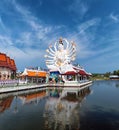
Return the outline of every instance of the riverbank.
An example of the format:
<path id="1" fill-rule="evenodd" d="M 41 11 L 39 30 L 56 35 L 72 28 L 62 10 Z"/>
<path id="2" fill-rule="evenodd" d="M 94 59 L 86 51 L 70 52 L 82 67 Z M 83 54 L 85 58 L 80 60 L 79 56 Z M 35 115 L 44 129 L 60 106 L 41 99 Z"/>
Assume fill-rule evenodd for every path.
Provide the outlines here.
<path id="1" fill-rule="evenodd" d="M 38 88 L 44 89 L 47 85 L 48 87 L 48 84 L 30 84 L 32 85 L 28 84 L 30 85 L 20 85 L 8 86 L 4 86 L 0 87 L 0 93 L 7 93 L 21 91 L 28 90 Z"/>
<path id="2" fill-rule="evenodd" d="M 87 85 L 91 84 L 93 82 L 91 81 L 85 81 L 87 82 L 77 83 L 73 83 L 59 84 L 49 84 L 43 83 L 45 84 L 27 84 L 21 85 L 7 86 L 1 86 L 0 89 L 0 93 L 7 93 L 21 91 L 33 89 L 39 88 L 44 89 L 46 89 L 46 87 L 64 87 L 62 88 L 66 87 L 70 88 L 68 87 L 77 88 L 81 89 L 81 88 L 86 86 Z"/>

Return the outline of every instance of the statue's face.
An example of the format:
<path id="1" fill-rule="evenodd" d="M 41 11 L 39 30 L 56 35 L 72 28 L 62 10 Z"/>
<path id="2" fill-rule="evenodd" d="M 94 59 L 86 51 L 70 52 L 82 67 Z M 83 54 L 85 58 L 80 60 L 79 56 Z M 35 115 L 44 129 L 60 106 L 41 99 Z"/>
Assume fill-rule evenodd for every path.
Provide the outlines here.
<path id="1" fill-rule="evenodd" d="M 61 44 L 59 44 L 58 47 L 59 51 L 60 51 L 64 50 L 64 46 Z"/>

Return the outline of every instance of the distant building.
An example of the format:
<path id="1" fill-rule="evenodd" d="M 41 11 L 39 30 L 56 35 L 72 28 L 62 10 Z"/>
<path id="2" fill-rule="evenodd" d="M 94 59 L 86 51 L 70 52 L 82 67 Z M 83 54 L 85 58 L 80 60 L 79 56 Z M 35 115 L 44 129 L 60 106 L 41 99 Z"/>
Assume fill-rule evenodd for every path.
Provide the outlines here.
<path id="1" fill-rule="evenodd" d="M 3 53 L 0 53 L 0 80 L 6 80 L 14 78 L 16 74 L 16 69 L 17 71 L 16 65 L 14 59 L 11 59 L 10 57 Z"/>
<path id="2" fill-rule="evenodd" d="M 19 84 L 20 83 L 41 83 L 45 82 L 46 76 L 47 76 L 47 72 L 45 71 L 40 70 L 30 69 L 25 68 L 24 71 L 20 76 Z"/>
<path id="3" fill-rule="evenodd" d="M 110 75 L 109 78 L 112 79 L 119 79 L 119 76 L 117 75 Z"/>

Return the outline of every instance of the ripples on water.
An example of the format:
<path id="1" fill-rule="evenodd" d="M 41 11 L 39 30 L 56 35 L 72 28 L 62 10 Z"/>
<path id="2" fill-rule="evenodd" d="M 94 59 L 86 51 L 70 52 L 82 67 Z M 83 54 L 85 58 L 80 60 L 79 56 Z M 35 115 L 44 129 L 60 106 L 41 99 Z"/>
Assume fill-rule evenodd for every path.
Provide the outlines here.
<path id="1" fill-rule="evenodd" d="M 63 90 L 61 89 L 50 90 L 42 91 L 38 89 L 16 93 L 8 94 L 1 94 L 0 97 L 0 130 L 108 130 L 119 130 L 119 81 L 109 80 L 111 81 L 95 81 L 90 88 L 86 89 L 81 93 L 77 96 L 74 94 L 69 94 L 61 99 L 60 96 L 63 92 Z"/>

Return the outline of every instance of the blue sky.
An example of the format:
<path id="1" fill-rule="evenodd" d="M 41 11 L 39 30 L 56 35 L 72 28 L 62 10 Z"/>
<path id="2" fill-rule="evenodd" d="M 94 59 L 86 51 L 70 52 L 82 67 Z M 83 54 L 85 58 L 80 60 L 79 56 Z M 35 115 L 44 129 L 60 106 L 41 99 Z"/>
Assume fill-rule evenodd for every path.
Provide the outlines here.
<path id="1" fill-rule="evenodd" d="M 77 46 L 77 55 L 75 63 L 79 63 L 82 66 L 89 72 L 94 73 L 98 72 L 99 73 L 111 72 L 115 70 L 119 69 L 119 58 L 118 60 L 119 54 L 119 1 L 117 0 L 57 0 L 1 0 L 0 3 L 0 52 L 4 52 L 9 56 L 15 59 L 18 70 L 22 71 L 25 67 L 34 66 L 40 66 L 46 69 L 44 56 L 46 52 L 46 50 L 50 44 L 54 44 L 55 40 L 59 39 L 61 36 L 68 39 L 68 41 L 74 40 Z"/>

